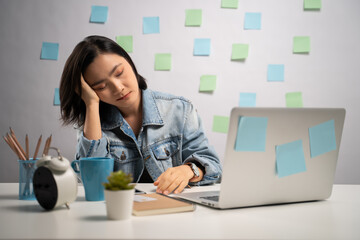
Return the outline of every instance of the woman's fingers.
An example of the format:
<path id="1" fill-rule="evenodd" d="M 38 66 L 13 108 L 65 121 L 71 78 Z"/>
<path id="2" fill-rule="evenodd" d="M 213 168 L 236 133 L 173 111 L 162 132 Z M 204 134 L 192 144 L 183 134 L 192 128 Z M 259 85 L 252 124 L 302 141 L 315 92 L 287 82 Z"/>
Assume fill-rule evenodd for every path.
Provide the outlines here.
<path id="1" fill-rule="evenodd" d="M 99 98 L 96 93 L 89 85 L 85 80 L 82 74 L 81 75 L 81 86 L 82 90 L 81 97 L 82 99 L 85 103 L 87 105 L 93 102 L 99 103 Z M 77 94 L 79 94 L 78 91 L 77 92 L 76 90 Z"/>
<path id="2" fill-rule="evenodd" d="M 186 173 L 189 169 L 189 167 L 187 166 L 177 166 L 179 167 L 175 167 L 167 169 L 164 173 L 162 173 L 154 183 L 155 186 L 157 186 L 156 192 L 161 193 L 166 195 L 176 191 L 176 193 L 182 192 L 184 188 L 188 185 L 189 179 L 189 174 Z"/>

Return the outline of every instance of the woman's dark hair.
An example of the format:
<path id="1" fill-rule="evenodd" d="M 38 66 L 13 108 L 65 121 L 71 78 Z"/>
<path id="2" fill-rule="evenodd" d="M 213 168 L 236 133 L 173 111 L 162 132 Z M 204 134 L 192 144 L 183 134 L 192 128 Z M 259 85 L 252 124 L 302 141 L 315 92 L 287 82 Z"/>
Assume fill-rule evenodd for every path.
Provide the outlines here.
<path id="1" fill-rule="evenodd" d="M 73 51 L 67 60 L 61 77 L 59 93 L 60 97 L 61 118 L 64 125 L 75 124 L 79 127 L 83 126 L 85 120 L 86 108 L 84 101 L 80 97 L 82 93 L 81 82 L 81 74 L 84 74 L 87 68 L 99 54 L 105 54 L 107 53 L 116 54 L 126 59 L 129 64 L 130 64 L 137 79 L 139 88 L 145 90 L 147 86 L 145 79 L 140 75 L 139 75 L 133 62 L 125 50 L 114 41 L 108 38 L 100 36 L 87 36 L 84 40 L 77 44 Z M 100 101 L 100 115 L 110 107 L 109 105 Z"/>

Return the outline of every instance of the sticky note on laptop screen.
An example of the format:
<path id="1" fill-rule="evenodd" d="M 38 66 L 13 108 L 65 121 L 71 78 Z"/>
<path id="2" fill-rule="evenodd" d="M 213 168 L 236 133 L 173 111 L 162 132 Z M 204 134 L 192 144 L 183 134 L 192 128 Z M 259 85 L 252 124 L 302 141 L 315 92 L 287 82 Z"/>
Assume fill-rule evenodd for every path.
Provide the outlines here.
<path id="1" fill-rule="evenodd" d="M 337 149 L 336 142 L 335 131 L 334 120 L 330 120 L 325 122 L 309 128 L 310 153 L 312 158 L 323 154 Z"/>
<path id="2" fill-rule="evenodd" d="M 268 118 L 264 117 L 252 117 L 240 116 L 238 124 L 238 128 L 237 133 L 235 145 L 235 151 L 242 151 L 261 152 L 265 152 L 266 139 L 266 135 L 268 122 Z"/>
<path id="3" fill-rule="evenodd" d="M 276 146 L 276 166 L 278 177 L 283 177 L 288 176 L 302 172 L 306 172 L 306 166 L 303 148 L 302 140 L 298 140 L 296 141 Z"/>

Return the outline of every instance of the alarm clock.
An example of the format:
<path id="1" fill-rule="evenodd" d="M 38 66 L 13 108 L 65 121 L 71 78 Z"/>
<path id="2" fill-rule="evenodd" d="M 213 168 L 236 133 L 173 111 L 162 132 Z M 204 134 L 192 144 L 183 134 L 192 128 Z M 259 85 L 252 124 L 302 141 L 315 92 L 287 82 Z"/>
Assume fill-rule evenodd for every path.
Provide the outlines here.
<path id="1" fill-rule="evenodd" d="M 78 185 L 77 177 L 68 160 L 61 155 L 59 149 L 51 147 L 49 148 L 57 150 L 58 156 L 56 157 L 52 157 L 49 155 L 43 155 L 36 163 L 37 168 L 34 173 L 33 180 L 33 185 L 35 196 L 40 206 L 47 210 L 50 210 L 59 206 L 66 205 L 67 208 L 69 208 L 68 204 L 76 200 L 77 197 Z"/>

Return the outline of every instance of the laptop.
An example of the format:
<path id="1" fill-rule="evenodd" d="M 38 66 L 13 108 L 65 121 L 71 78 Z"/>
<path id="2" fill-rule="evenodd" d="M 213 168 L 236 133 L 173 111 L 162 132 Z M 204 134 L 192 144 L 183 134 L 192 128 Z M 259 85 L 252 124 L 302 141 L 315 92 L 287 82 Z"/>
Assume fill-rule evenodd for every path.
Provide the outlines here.
<path id="1" fill-rule="evenodd" d="M 310 201 L 327 199 L 331 195 L 340 145 L 345 116 L 345 109 L 338 108 L 246 108 L 234 107 L 231 112 L 223 165 L 223 170 L 220 191 L 191 192 L 176 194 L 175 197 L 205 205 L 210 207 L 222 209 Z"/>

